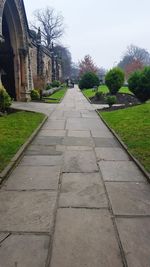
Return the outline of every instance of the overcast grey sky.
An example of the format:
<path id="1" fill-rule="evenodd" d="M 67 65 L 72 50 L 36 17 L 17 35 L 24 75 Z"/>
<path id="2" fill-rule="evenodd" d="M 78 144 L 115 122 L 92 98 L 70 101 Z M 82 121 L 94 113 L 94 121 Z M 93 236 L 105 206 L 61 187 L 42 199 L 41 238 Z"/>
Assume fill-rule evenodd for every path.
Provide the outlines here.
<path id="1" fill-rule="evenodd" d="M 119 62 L 122 55 L 128 45 L 133 44 L 146 49 L 150 52 L 150 0 L 73 0 L 24 0 L 28 19 L 30 21 L 34 10 L 48 6 L 52 7 L 61 12 L 65 19 L 66 31 L 65 35 L 62 39 L 61 42 L 69 48 L 72 54 L 73 61 L 77 62 L 87 54 L 91 55 L 98 67 L 110 68 L 118 62 Z"/>

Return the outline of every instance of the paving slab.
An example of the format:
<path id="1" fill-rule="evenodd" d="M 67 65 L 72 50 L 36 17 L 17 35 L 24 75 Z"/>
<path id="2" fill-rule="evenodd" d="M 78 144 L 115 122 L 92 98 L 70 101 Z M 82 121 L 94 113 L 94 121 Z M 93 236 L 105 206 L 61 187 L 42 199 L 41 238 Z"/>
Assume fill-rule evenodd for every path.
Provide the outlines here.
<path id="1" fill-rule="evenodd" d="M 99 173 L 92 173 L 88 174 L 78 173 L 68 173 L 63 175 L 61 188 L 61 192 L 59 200 L 59 206 L 62 207 L 90 207 L 94 208 L 108 207 L 107 199 L 106 196 L 104 188 Z"/>
<path id="2" fill-rule="evenodd" d="M 64 137 L 63 144 L 63 145 L 68 146 L 94 146 L 94 144 L 92 138 L 88 137 L 74 137 L 66 136 L 68 137 Z"/>
<path id="3" fill-rule="evenodd" d="M 50 105 L 49 103 L 41 103 L 31 102 L 33 101 L 29 102 L 24 102 L 14 101 L 11 106 L 13 108 L 21 110 L 26 110 L 38 112 L 46 114 L 48 117 L 57 106 L 57 104 Z"/>
<path id="4" fill-rule="evenodd" d="M 57 216 L 56 227 L 54 238 L 52 257 L 50 266 L 53 267 L 86 267 L 113 267 L 111 266 L 119 267 L 123 266 L 122 263 L 119 250 L 116 239 L 114 230 L 113 225 L 108 212 L 103 210 L 99 211 L 100 210 L 74 209 L 59 209 Z"/>
<path id="5" fill-rule="evenodd" d="M 56 145 L 56 151 L 58 152 L 62 152 L 62 154 L 65 150 L 66 152 L 66 146 L 62 145 Z"/>
<path id="6" fill-rule="evenodd" d="M 67 112 L 69 111 L 64 111 L 64 117 L 66 118 L 70 118 L 68 117 L 73 118 L 81 118 L 81 114 L 80 111 L 73 111 Z"/>
<path id="7" fill-rule="evenodd" d="M 98 116 L 96 112 L 92 110 L 87 112 L 82 112 L 82 117 L 85 118 L 98 118 Z"/>
<path id="8" fill-rule="evenodd" d="M 41 130 L 39 134 L 37 135 L 40 136 L 51 136 L 56 137 L 57 136 L 64 137 L 66 135 L 66 131 L 64 130 Z"/>
<path id="9" fill-rule="evenodd" d="M 56 145 L 56 152 L 60 153 L 61 155 L 63 151 L 64 152 L 68 150 L 69 151 L 73 151 L 71 150 L 78 151 L 93 151 L 93 147 L 87 146 L 70 146 L 60 145 Z"/>
<path id="10" fill-rule="evenodd" d="M 87 146 L 66 146 L 66 150 L 73 151 L 71 150 L 78 151 L 92 151 L 93 149 L 93 147 Z"/>
<path id="11" fill-rule="evenodd" d="M 50 232 L 52 228 L 53 224 L 54 211 L 56 203 L 56 198 L 57 194 L 54 192 L 41 191 L 39 192 L 24 192 L 4 191 L 0 191 L 0 231 L 2 232 L 6 231 L 10 232 L 14 231 L 21 232 L 19 231 L 28 232 Z"/>
<path id="12" fill-rule="evenodd" d="M 20 163 L 21 166 L 58 166 L 56 165 L 60 166 L 62 162 L 62 156 L 57 155 L 51 156 L 53 155 L 48 156 L 50 155 L 43 156 L 37 155 L 38 156 L 34 155 L 30 155 L 32 156 L 24 156 Z"/>
<path id="13" fill-rule="evenodd" d="M 99 118 L 71 118 L 67 119 L 66 129 L 71 130 L 84 130 L 97 129 L 101 129 L 101 125 L 102 123 Z"/>
<path id="14" fill-rule="evenodd" d="M 57 109 L 51 114 L 50 118 L 53 119 L 64 119 L 63 116 L 64 111 L 62 110 L 57 110 Z"/>
<path id="15" fill-rule="evenodd" d="M 110 138 L 100 137 L 101 138 L 97 137 L 95 137 L 93 138 L 95 145 L 95 147 L 120 147 L 120 145 L 118 141 L 114 138 Z"/>
<path id="16" fill-rule="evenodd" d="M 48 190 L 46 189 L 57 190 L 58 188 L 59 179 L 60 171 L 60 167 L 58 166 L 43 166 L 45 167 L 37 166 L 18 166 L 11 174 L 9 178 L 3 187 L 3 189 L 10 190 L 37 190 Z"/>
<path id="17" fill-rule="evenodd" d="M 84 101 L 83 103 L 82 101 L 80 105 L 80 103 L 76 103 L 76 108 L 77 110 L 81 110 L 86 108 L 88 111 L 93 110 L 93 109 L 89 103 L 87 103 Z"/>
<path id="18" fill-rule="evenodd" d="M 68 136 L 75 137 L 90 137 L 91 136 L 90 131 L 83 131 L 85 130 L 81 131 L 75 131 L 69 130 L 68 132 Z"/>
<path id="19" fill-rule="evenodd" d="M 104 147 L 98 148 L 96 147 L 95 149 L 97 158 L 100 162 L 100 160 L 111 161 L 111 160 L 114 161 L 129 161 L 130 159 L 126 152 L 121 148 L 115 148 L 117 147 L 109 148 L 111 147 L 107 148 L 102 148 Z"/>
<path id="20" fill-rule="evenodd" d="M 150 265 L 150 218 L 117 218 L 116 221 L 119 232 L 119 236 L 120 236 L 124 251 L 125 251 L 126 259 L 127 259 L 128 267 L 149 267 Z"/>
<path id="21" fill-rule="evenodd" d="M 46 129 L 57 130 L 64 130 L 65 126 L 65 120 L 59 119 L 61 120 L 57 120 L 53 119 L 55 120 L 50 120 L 46 122 L 42 129 Z"/>
<path id="22" fill-rule="evenodd" d="M 56 145 L 46 146 L 47 145 L 42 146 L 44 145 L 30 145 L 25 152 L 25 155 L 62 155 L 62 152 L 61 151 L 57 151 L 56 149 Z"/>
<path id="23" fill-rule="evenodd" d="M 111 203 L 113 211 L 115 215 L 150 215 L 150 185 L 148 184 L 141 183 L 121 182 L 122 183 L 116 182 L 106 182 L 106 186 L 109 198 L 110 198 Z"/>
<path id="24" fill-rule="evenodd" d="M 70 112 L 76 110 L 77 110 L 75 106 L 76 105 L 70 106 L 68 106 L 68 102 L 66 105 L 59 105 L 57 108 L 58 111 L 63 110 L 63 112 L 68 111 L 66 112 Z M 65 119 L 64 115 L 63 118 L 64 119 Z"/>
<path id="25" fill-rule="evenodd" d="M 48 250 L 49 238 L 50 237 L 46 236 L 24 235 L 11 235 L 1 244 L 0 249 L 0 267 L 20 267 L 18 266 L 25 267 L 40 267 L 45 266 Z"/>
<path id="26" fill-rule="evenodd" d="M 94 172 L 98 171 L 98 167 L 96 163 L 96 160 L 94 152 L 90 151 L 66 151 L 64 154 L 64 159 L 63 172 L 74 172 L 72 173 L 80 172 L 78 173 L 87 172 Z"/>
<path id="27" fill-rule="evenodd" d="M 99 164 L 99 166 L 103 176 L 103 179 L 106 181 L 128 181 L 135 182 L 133 181 L 142 182 L 146 182 L 146 180 L 145 178 L 134 162 L 130 161 L 100 161 Z"/>
<path id="28" fill-rule="evenodd" d="M 64 137 L 60 137 L 56 136 L 57 137 L 53 136 L 37 136 L 32 143 L 32 145 L 39 145 L 48 146 L 57 145 L 61 145 L 63 141 Z"/>
<path id="29" fill-rule="evenodd" d="M 106 139 L 106 137 L 110 138 L 114 138 L 114 137 L 110 131 L 104 126 L 102 127 L 100 128 L 102 129 L 97 130 L 99 129 L 91 129 L 91 133 L 92 137 L 105 137 Z"/>

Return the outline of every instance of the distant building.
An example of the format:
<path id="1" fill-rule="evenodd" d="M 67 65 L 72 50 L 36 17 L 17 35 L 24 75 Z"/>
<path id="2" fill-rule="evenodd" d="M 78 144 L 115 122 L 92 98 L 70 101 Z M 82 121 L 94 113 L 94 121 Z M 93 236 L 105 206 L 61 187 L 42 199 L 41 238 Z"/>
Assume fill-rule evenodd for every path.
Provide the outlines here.
<path id="1" fill-rule="evenodd" d="M 41 44 L 41 39 L 40 28 L 37 34 L 34 32 L 29 30 L 28 23 L 25 11 L 23 0 L 0 0 L 0 71 L 2 74 L 2 83 L 10 95 L 15 99 L 19 101 L 26 101 L 30 100 L 30 92 L 33 88 L 42 87 L 46 84 L 56 79 L 60 79 L 61 71 L 61 65 L 56 57 L 47 49 Z"/>

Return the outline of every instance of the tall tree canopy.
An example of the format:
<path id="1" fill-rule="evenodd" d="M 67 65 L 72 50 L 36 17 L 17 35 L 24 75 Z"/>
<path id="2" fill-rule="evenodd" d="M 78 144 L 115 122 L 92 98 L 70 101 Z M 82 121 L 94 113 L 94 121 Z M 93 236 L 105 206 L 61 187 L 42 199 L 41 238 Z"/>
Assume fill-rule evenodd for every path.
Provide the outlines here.
<path id="1" fill-rule="evenodd" d="M 148 51 L 146 49 L 142 48 L 139 47 L 134 45 L 131 45 L 127 47 L 127 52 L 126 50 L 125 56 L 128 56 L 135 60 L 137 60 L 143 64 L 145 66 L 150 65 L 150 55 Z"/>
<path id="2" fill-rule="evenodd" d="M 131 45 L 127 47 L 127 51 L 124 54 L 122 60 L 119 62 L 118 66 L 124 70 L 126 78 L 127 80 L 130 75 L 130 74 L 137 70 L 139 70 L 143 68 L 145 66 L 149 66 L 150 64 L 150 55 L 148 51 L 143 48 L 138 47 L 134 45 Z"/>
<path id="3" fill-rule="evenodd" d="M 55 46 L 54 46 L 53 50 L 55 55 L 56 55 L 61 59 L 62 67 L 62 73 L 63 79 L 67 79 L 71 75 L 72 61 L 71 54 L 68 48 L 61 45 L 57 45 Z"/>
<path id="4" fill-rule="evenodd" d="M 39 26 L 41 30 L 42 40 L 42 41 L 45 46 L 50 49 L 52 44 L 52 42 L 57 41 L 61 38 L 64 32 L 64 20 L 63 16 L 59 13 L 56 12 L 54 8 L 50 7 L 45 7 L 47 8 L 35 10 L 34 13 L 34 22 L 31 23 L 31 28 L 35 30 L 38 30 Z"/>
<path id="5" fill-rule="evenodd" d="M 87 72 L 92 72 L 96 74 L 97 74 L 98 70 L 97 66 L 95 64 L 92 59 L 90 55 L 86 55 L 83 60 L 82 59 L 79 63 L 79 76 L 81 76 Z"/>
<path id="6" fill-rule="evenodd" d="M 143 68 L 143 63 L 138 60 L 134 59 L 134 60 L 125 66 L 124 70 L 126 79 L 128 79 L 132 73 L 138 70 L 142 70 Z"/>
<path id="7" fill-rule="evenodd" d="M 70 76 L 73 81 L 77 83 L 79 78 L 79 68 L 78 64 L 74 63 L 72 63 L 71 70 L 71 76 Z"/>

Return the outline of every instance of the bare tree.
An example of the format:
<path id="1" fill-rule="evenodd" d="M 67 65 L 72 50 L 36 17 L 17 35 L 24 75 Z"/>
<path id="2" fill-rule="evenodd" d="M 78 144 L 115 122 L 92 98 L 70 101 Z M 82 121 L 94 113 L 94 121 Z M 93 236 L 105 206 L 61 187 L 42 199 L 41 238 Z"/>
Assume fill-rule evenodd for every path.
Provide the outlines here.
<path id="1" fill-rule="evenodd" d="M 127 47 L 127 53 L 126 51 L 125 56 L 131 57 L 133 60 L 137 60 L 143 64 L 145 66 L 150 65 L 150 55 L 148 51 L 146 49 L 142 48 L 136 46 L 131 44 L 131 45 Z"/>
<path id="2" fill-rule="evenodd" d="M 124 55 L 122 59 L 118 64 L 118 67 L 122 68 L 124 70 L 126 66 L 132 63 L 133 62 L 133 58 L 132 57 L 128 55 Z"/>
<path id="3" fill-rule="evenodd" d="M 142 70 L 143 69 L 143 65 L 140 61 L 135 59 L 136 60 L 134 60 L 130 63 L 126 65 L 124 69 L 126 80 L 128 80 L 128 79 L 132 73 L 138 70 Z"/>
<path id="4" fill-rule="evenodd" d="M 134 62 L 139 62 L 142 64 L 140 65 L 146 66 L 150 65 L 150 55 L 148 51 L 143 48 L 138 47 L 134 45 L 131 45 L 127 47 L 127 51 L 124 54 L 122 59 L 119 63 L 118 66 L 122 68 L 123 69 L 125 69 L 127 65 L 131 65 Z"/>
<path id="5" fill-rule="evenodd" d="M 35 30 L 38 30 L 39 26 L 41 30 L 42 40 L 45 46 L 50 49 L 51 47 L 52 42 L 56 41 L 57 40 L 63 35 L 64 31 L 64 20 L 63 16 L 59 13 L 55 13 L 57 12 L 53 9 L 55 8 L 47 7 L 44 9 L 39 9 L 34 11 L 34 24 L 32 21 L 31 26 L 31 28 Z"/>

